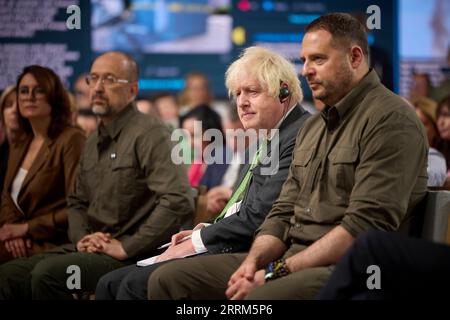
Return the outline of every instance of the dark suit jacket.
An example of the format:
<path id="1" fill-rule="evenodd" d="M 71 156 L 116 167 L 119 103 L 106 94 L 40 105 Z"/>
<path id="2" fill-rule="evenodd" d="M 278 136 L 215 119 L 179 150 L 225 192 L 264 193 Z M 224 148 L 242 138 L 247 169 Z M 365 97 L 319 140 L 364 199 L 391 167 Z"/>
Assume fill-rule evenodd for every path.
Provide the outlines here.
<path id="1" fill-rule="evenodd" d="M 283 184 L 287 177 L 292 158 L 293 151 L 297 134 L 299 130 L 310 115 L 300 106 L 296 106 L 282 123 L 279 129 L 279 162 L 278 171 L 271 175 L 262 175 L 262 165 L 258 165 L 254 168 L 251 181 L 245 195 L 239 211 L 235 214 L 205 228 L 201 229 L 201 237 L 204 244 L 211 254 L 248 251 L 253 239 L 254 233 L 271 209 L 273 204 L 278 197 Z M 238 186 L 248 170 L 248 164 L 242 168 L 236 186 Z"/>
<path id="2" fill-rule="evenodd" d="M 18 203 L 23 213 L 15 205 L 11 197 L 11 187 L 33 137 L 31 136 L 25 137 L 23 141 L 11 146 L 2 198 L 0 214 L 0 226 L 6 223 L 21 223 L 28 222 L 30 235 L 35 242 L 33 251 L 37 252 L 68 242 L 67 233 L 66 195 L 73 186 L 75 177 L 75 173 L 85 140 L 83 133 L 78 129 L 67 127 L 56 139 L 46 139 L 23 182 L 18 198 Z"/>

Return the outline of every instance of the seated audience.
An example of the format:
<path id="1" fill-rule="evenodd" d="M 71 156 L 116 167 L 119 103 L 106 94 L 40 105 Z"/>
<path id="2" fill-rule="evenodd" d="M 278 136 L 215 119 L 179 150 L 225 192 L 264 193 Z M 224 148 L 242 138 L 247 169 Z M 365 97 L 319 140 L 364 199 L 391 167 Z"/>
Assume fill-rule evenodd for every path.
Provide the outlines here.
<path id="1" fill-rule="evenodd" d="M 325 284 L 335 265 L 350 247 L 357 235 L 371 229 L 395 231 L 409 219 L 413 209 L 426 195 L 427 138 L 422 125 L 412 109 L 404 100 L 384 87 L 375 71 L 369 68 L 368 46 L 366 28 L 351 15 L 344 13 L 330 13 L 316 19 L 307 26 L 303 40 L 300 57 L 303 63 L 302 75 L 306 78 L 315 98 L 323 101 L 326 106 L 320 113 L 311 117 L 299 132 L 288 177 L 277 200 L 257 232 L 249 253 L 242 253 L 202 256 L 169 262 L 152 272 L 148 282 L 148 298 L 153 299 L 249 299 L 254 300 L 293 299 L 312 299 Z M 248 86 L 246 90 L 237 90 L 238 104 L 252 95 L 256 87 Z M 243 116 L 248 122 L 255 118 Z"/>
<path id="2" fill-rule="evenodd" d="M 85 140 L 81 131 L 70 126 L 70 108 L 68 96 L 58 76 L 51 69 L 34 65 L 24 68 L 18 79 L 16 89 L 18 100 L 18 119 L 23 134 L 16 143 L 11 146 L 2 199 L 0 214 L 0 263 L 14 258 L 25 257 L 47 250 L 67 242 L 67 224 L 66 197 L 73 187 L 76 170 Z"/>
<path id="3" fill-rule="evenodd" d="M 69 227 L 68 233 L 71 243 L 41 254 L 0 265 L 0 299 L 72 299 L 73 295 L 93 292 L 99 278 L 110 271 L 135 262 L 138 258 L 152 254 L 157 247 L 169 240 L 171 235 L 179 230 L 182 223 L 189 218 L 193 210 L 193 200 L 184 167 L 175 165 L 171 158 L 171 146 L 168 129 L 159 121 L 138 112 L 134 103 L 138 90 L 138 65 L 129 55 L 119 52 L 108 52 L 95 59 L 87 79 L 89 85 L 92 110 L 102 119 L 98 128 L 88 139 L 80 160 L 79 171 L 73 192 L 69 194 L 67 207 Z M 81 287 L 68 284 L 68 266 L 78 266 L 81 277 Z M 27 99 L 44 98 L 44 90 L 35 86 L 25 94 Z M 30 113 L 36 111 L 32 104 L 24 104 Z M 49 188 L 55 189 L 41 183 L 40 187 L 47 193 Z M 56 164 L 54 160 L 49 162 L 50 170 Z M 44 147 L 40 162 L 48 150 Z M 52 221 L 59 222 L 59 217 L 55 215 Z M 52 173 L 48 170 L 43 170 L 47 175 Z"/>
<path id="4" fill-rule="evenodd" d="M 131 266 L 116 270 L 102 277 L 97 286 L 96 299 L 138 299 L 145 300 L 147 296 L 147 281 L 151 273 L 164 264 L 165 260 L 179 258 L 193 254 L 217 254 L 227 252 L 243 252 L 248 250 L 255 231 L 263 221 L 277 197 L 288 174 L 297 133 L 309 116 L 299 104 L 302 99 L 302 92 L 294 65 L 278 54 L 260 47 L 252 47 L 245 50 L 241 57 L 230 66 L 226 74 L 226 85 L 230 94 L 237 103 L 237 108 L 244 127 L 250 131 L 278 129 L 278 140 L 273 137 L 267 145 L 267 156 L 273 164 L 277 165 L 276 170 L 258 160 L 247 162 L 241 171 L 231 199 L 213 224 L 201 223 L 195 229 L 181 232 L 172 237 L 172 244 L 159 258 L 158 263 L 144 267 Z M 188 234 L 192 237 L 184 242 L 179 240 Z M 280 79 L 284 84 L 280 89 Z"/>

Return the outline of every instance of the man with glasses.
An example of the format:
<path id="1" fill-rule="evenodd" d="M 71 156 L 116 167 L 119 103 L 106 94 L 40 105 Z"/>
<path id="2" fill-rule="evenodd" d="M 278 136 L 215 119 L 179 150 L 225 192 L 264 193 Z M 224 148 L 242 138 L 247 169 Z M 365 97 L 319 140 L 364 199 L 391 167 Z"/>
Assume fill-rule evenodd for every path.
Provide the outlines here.
<path id="1" fill-rule="evenodd" d="M 162 123 L 137 111 L 133 103 L 138 91 L 138 66 L 130 56 L 120 52 L 110 52 L 96 58 L 86 79 L 90 89 L 90 98 L 93 111 L 101 119 L 99 127 L 88 139 L 80 161 L 75 189 L 68 199 L 69 237 L 72 243 L 50 252 L 5 264 L 0 267 L 0 299 L 71 299 L 74 293 L 93 292 L 98 280 L 103 274 L 151 255 L 158 246 L 170 240 L 170 236 L 178 231 L 182 223 L 192 214 L 193 206 L 187 175 L 183 166 L 176 166 L 171 160 L 171 147 L 169 131 Z"/>

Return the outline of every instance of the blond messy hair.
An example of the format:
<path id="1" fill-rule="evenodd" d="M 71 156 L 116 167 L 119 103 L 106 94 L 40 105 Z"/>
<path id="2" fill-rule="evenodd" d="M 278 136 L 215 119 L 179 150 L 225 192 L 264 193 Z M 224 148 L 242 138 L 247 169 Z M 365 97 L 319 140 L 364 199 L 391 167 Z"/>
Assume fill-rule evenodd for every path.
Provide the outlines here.
<path id="1" fill-rule="evenodd" d="M 251 76 L 255 76 L 258 80 L 263 89 L 267 91 L 270 96 L 277 97 L 280 92 L 280 88 L 282 84 L 287 85 L 289 89 L 291 105 L 299 103 L 303 100 L 303 95 L 300 82 L 294 64 L 281 55 L 265 48 L 256 46 L 245 48 L 239 58 L 230 65 L 225 74 L 225 84 L 228 91 L 229 97 L 235 98 L 233 93 L 239 85 L 239 77 L 242 72 Z"/>

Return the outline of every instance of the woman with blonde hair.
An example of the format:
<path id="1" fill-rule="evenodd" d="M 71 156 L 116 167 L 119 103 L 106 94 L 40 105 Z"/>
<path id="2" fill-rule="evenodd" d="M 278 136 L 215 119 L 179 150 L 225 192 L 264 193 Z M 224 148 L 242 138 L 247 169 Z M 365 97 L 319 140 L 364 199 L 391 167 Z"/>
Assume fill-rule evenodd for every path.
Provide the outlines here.
<path id="1" fill-rule="evenodd" d="M 3 92 L 0 97 L 0 194 L 2 193 L 5 175 L 7 168 L 7 163 L 10 145 L 14 143 L 20 131 L 17 116 L 17 108 L 16 101 L 15 86 L 8 86 Z M 0 200 L 0 206 L 1 204 L 1 198 Z"/>

